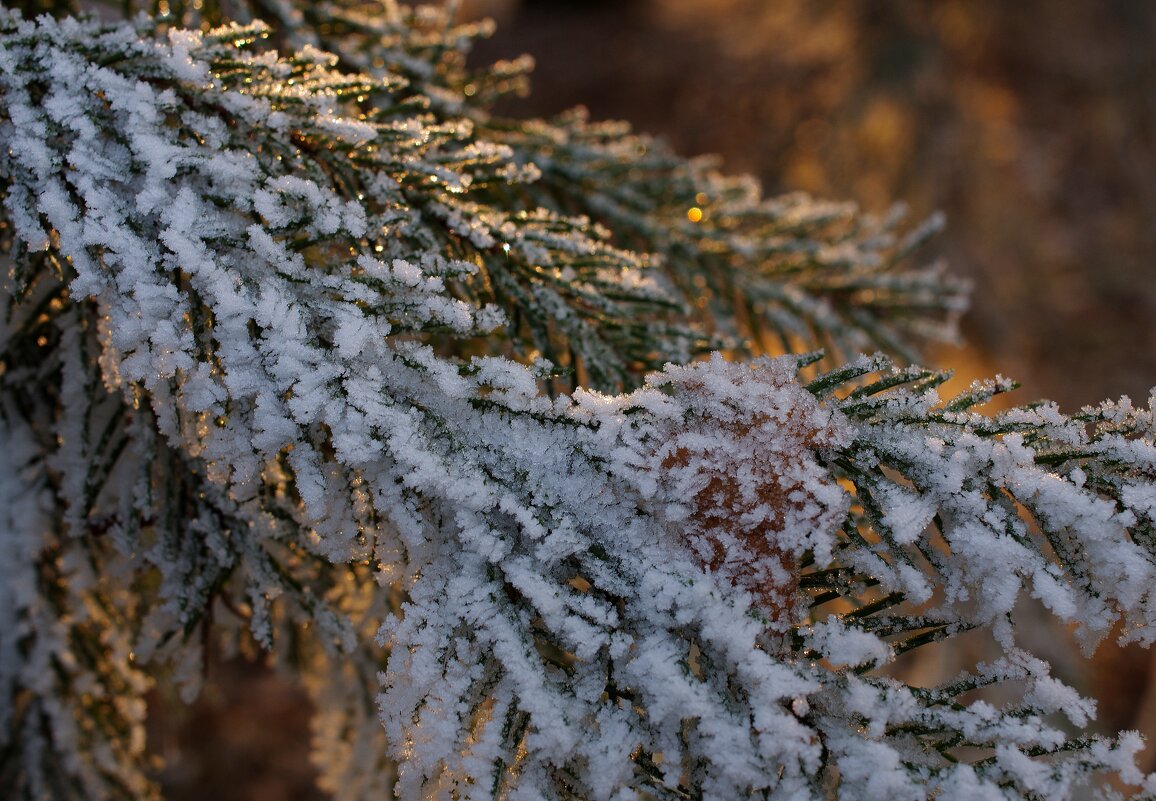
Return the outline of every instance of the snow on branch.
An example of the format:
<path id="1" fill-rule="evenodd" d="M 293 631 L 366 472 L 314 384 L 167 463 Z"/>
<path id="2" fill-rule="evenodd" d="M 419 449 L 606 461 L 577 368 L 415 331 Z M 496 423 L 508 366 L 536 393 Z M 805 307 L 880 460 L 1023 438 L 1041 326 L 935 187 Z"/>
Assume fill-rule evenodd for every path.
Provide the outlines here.
<path id="1" fill-rule="evenodd" d="M 759 303 L 776 297 L 785 340 L 807 327 L 844 349 L 873 332 L 891 344 L 909 306 L 956 312 L 960 287 L 932 272 L 889 272 L 905 249 L 886 224 L 796 198 L 772 201 L 681 161 L 676 181 L 729 199 L 711 230 L 627 214 L 627 201 L 652 210 L 665 185 L 646 178 L 662 151 L 630 163 L 641 141 L 580 126 L 501 128 L 469 103 L 446 104 L 418 54 L 392 72 L 353 74 L 313 46 L 283 57 L 255 46 L 269 31 L 259 23 L 197 32 L 22 19 L 0 11 L 0 156 L 6 232 L 0 419 L 4 625 L 0 637 L 0 747 L 25 749 L 17 794 L 36 796 L 55 775 L 42 754 L 60 759 L 67 797 L 135 797 L 150 793 L 140 762 L 142 666 L 167 665 L 191 694 L 209 624 L 283 654 L 285 639 L 312 643 L 312 658 L 290 662 L 325 708 L 316 729 L 325 778 L 338 797 L 368 797 L 384 784 L 351 778 L 397 765 L 396 794 L 403 799 L 1071 798 L 1095 771 L 1144 782 L 1131 763 L 1139 738 L 1073 735 L 1056 713 L 1083 732 L 1094 709 L 1017 643 L 1010 615 L 1018 597 L 1031 592 L 1091 646 L 1123 618 L 1126 638 L 1153 639 L 1154 412 L 1120 401 L 1068 418 L 1044 404 L 987 417 L 972 411 L 1006 382 L 940 401 L 941 375 L 864 357 L 803 384 L 797 358 L 691 361 L 712 339 L 684 318 L 685 279 L 717 274 Z M 898 654 L 978 628 L 993 630 L 1004 656 L 937 687 L 908 687 L 885 672 Z M 390 4 L 396 52 L 424 53 L 426 29 Z M 34 694 L 60 738 L 20 740 Z M 583 137 L 600 137 L 581 174 L 559 167 Z M 967 695 L 998 684 L 1022 691 L 1005 707 Z M 45 686 L 44 661 L 61 668 Z"/>

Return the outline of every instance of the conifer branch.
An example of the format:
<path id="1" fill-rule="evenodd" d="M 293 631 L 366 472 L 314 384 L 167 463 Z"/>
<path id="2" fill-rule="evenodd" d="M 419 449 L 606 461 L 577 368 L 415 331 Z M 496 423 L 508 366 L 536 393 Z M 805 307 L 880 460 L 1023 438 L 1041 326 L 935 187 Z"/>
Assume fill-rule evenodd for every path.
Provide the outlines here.
<path id="1" fill-rule="evenodd" d="M 300 13 L 270 4 L 278 38 L 301 46 L 285 56 L 261 46 L 269 27 L 249 20 L 201 32 L 142 21 L 135 26 L 0 16 L 0 145 L 6 269 L 0 335 L 0 435 L 5 627 L 0 628 L 0 742 L 6 795 L 82 797 L 148 797 L 140 730 L 144 670 L 164 665 L 193 693 L 208 626 L 258 641 L 296 672 L 325 709 L 315 728 L 326 785 L 352 800 L 392 787 L 398 797 L 511 798 L 1069 798 L 1097 771 L 1154 788 L 1131 764 L 1139 739 L 1084 736 L 1094 710 L 1017 643 L 1010 612 L 1023 593 L 1033 594 L 1091 648 L 1120 620 L 1129 639 L 1153 640 L 1154 413 L 1121 400 L 1066 417 L 1045 403 L 985 417 L 973 409 L 1011 385 L 1002 379 L 941 402 L 942 373 L 863 356 L 802 384 L 798 369 L 819 357 L 691 360 L 718 340 L 780 336 L 786 349 L 830 343 L 839 357 L 871 341 L 903 356 L 916 339 L 960 311 L 961 285 L 935 271 L 908 267 L 893 223 L 795 197 L 764 202 L 750 183 L 723 178 L 623 129 L 570 120 L 517 124 L 490 118 L 487 103 L 520 80 L 518 67 L 467 71 L 463 56 L 477 30 L 390 3 L 376 20 L 343 3 Z M 979 628 L 993 632 L 1004 656 L 935 688 L 912 688 L 884 673 L 896 655 Z M 1002 709 L 967 695 L 999 684 L 1023 690 Z M 324 14 L 343 42 L 297 41 Z M 691 321 L 699 276 L 711 293 L 703 326 Z"/>

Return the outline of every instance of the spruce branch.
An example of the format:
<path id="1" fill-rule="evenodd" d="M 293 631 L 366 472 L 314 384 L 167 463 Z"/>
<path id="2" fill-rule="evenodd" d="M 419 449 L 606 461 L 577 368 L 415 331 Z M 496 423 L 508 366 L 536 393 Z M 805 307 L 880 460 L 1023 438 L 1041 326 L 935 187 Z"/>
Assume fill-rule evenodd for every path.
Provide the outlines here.
<path id="1" fill-rule="evenodd" d="M 201 628 L 242 628 L 296 672 L 326 710 L 314 729 L 327 785 L 354 799 L 392 788 L 400 798 L 1070 798 L 1097 771 L 1148 784 L 1131 764 L 1139 739 L 1075 735 L 1052 719 L 1060 711 L 1082 731 L 1093 709 L 1018 644 L 1009 614 L 1023 592 L 1034 594 L 1091 647 L 1121 620 L 1130 639 L 1153 639 L 1153 411 L 1120 401 L 1066 417 L 1044 403 L 985 417 L 974 408 L 1011 385 L 1002 379 L 941 401 L 942 373 L 863 356 L 803 384 L 798 371 L 819 356 L 691 361 L 717 337 L 779 336 L 787 349 L 830 342 L 838 355 L 872 341 L 904 355 L 912 340 L 960 310 L 960 284 L 907 265 L 895 224 L 796 197 L 764 201 L 749 183 L 721 177 L 621 128 L 572 119 L 521 124 L 490 118 L 487 103 L 521 73 L 499 67 L 483 92 L 463 56 L 477 29 L 456 29 L 443 13 L 388 4 L 381 19 L 357 16 L 351 3 L 275 12 L 287 42 L 320 19 L 341 20 L 332 57 L 308 40 L 287 56 L 261 47 L 269 27 L 249 20 L 202 32 L 143 21 L 134 26 L 0 16 L 0 156 L 7 244 L 0 391 L 6 566 L 0 720 L 24 720 L 44 659 L 67 663 L 45 697 L 60 700 L 50 724 L 61 773 L 27 761 L 3 776 L 14 797 L 33 797 L 55 779 L 90 797 L 147 796 L 139 737 L 141 664 L 166 664 L 194 690 Z M 884 673 L 896 655 L 979 628 L 994 632 L 1003 657 L 935 688 L 911 688 Z M 1003 708 L 967 695 L 1000 684 L 1022 690 Z M 708 325 L 692 324 L 686 299 L 706 288 Z M 10 724 L 0 748 L 24 748 Z"/>

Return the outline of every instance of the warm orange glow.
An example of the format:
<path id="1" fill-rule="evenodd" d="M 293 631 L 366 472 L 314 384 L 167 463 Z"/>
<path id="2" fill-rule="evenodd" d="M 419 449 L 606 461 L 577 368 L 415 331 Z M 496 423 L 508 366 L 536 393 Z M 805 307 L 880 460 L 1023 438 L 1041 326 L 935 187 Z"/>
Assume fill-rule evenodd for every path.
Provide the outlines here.
<path id="1" fill-rule="evenodd" d="M 703 212 L 701 208 L 697 207 L 692 207 L 687 212 L 687 219 L 693 223 L 699 223 L 703 218 Z"/>

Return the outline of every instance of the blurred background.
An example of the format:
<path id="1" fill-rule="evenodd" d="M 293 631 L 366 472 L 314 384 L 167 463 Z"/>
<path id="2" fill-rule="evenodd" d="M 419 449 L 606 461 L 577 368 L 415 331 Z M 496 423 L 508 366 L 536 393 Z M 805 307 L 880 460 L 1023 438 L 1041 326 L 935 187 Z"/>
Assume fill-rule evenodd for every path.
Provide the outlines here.
<path id="1" fill-rule="evenodd" d="M 942 209 L 949 225 L 927 257 L 941 256 L 975 284 L 973 306 L 963 325 L 968 347 L 931 353 L 932 365 L 954 368 L 967 380 L 1000 372 L 1025 384 L 1012 401 L 1053 398 L 1067 411 L 1124 393 L 1143 403 L 1156 379 L 1156 4 L 1137 0 L 894 0 L 463 0 L 462 15 L 496 17 L 499 31 L 476 51 L 477 63 L 529 53 L 537 60 L 532 94 L 501 109 L 512 116 L 549 116 L 581 103 L 596 118 L 628 119 L 639 131 L 660 135 L 684 155 L 719 153 L 727 171 L 757 175 L 769 195 L 798 189 L 832 199 L 850 199 L 877 213 L 899 200 L 909 205 L 912 222 Z M 250 665 L 227 664 L 214 668 L 225 678 L 186 713 L 185 724 L 163 735 L 170 766 L 163 777 L 171 799 L 319 799 L 307 760 L 307 700 Z M 1106 647 L 1091 661 L 1083 660 L 1042 620 L 1036 638 L 1047 641 L 1061 677 L 1099 699 L 1103 731 L 1139 728 L 1156 739 L 1156 680 L 1151 687 L 1148 651 Z M 237 734 L 222 748 L 204 748 L 207 731 Z M 1148 749 L 1145 768 L 1156 769 L 1156 755 Z"/>
<path id="2" fill-rule="evenodd" d="M 503 109 L 514 115 L 548 116 L 580 103 L 596 118 L 628 119 L 639 130 L 661 136 L 682 154 L 719 153 L 727 170 L 759 176 L 768 195 L 796 189 L 835 199 L 850 199 L 877 213 L 902 200 L 915 220 L 942 209 L 949 223 L 937 250 L 975 283 L 973 310 L 965 322 L 966 337 L 997 370 L 1021 380 L 1032 397 L 1049 396 L 1068 410 L 1124 393 L 1142 401 L 1156 380 L 1156 51 L 1156 4 L 1131 0 L 1020 0 L 954 0 L 874 2 L 803 0 L 473 0 L 464 3 L 466 13 L 495 15 L 498 33 L 476 52 L 478 63 L 528 52 L 537 60 L 531 96 Z M 946 365 L 956 356 L 935 354 Z"/>

